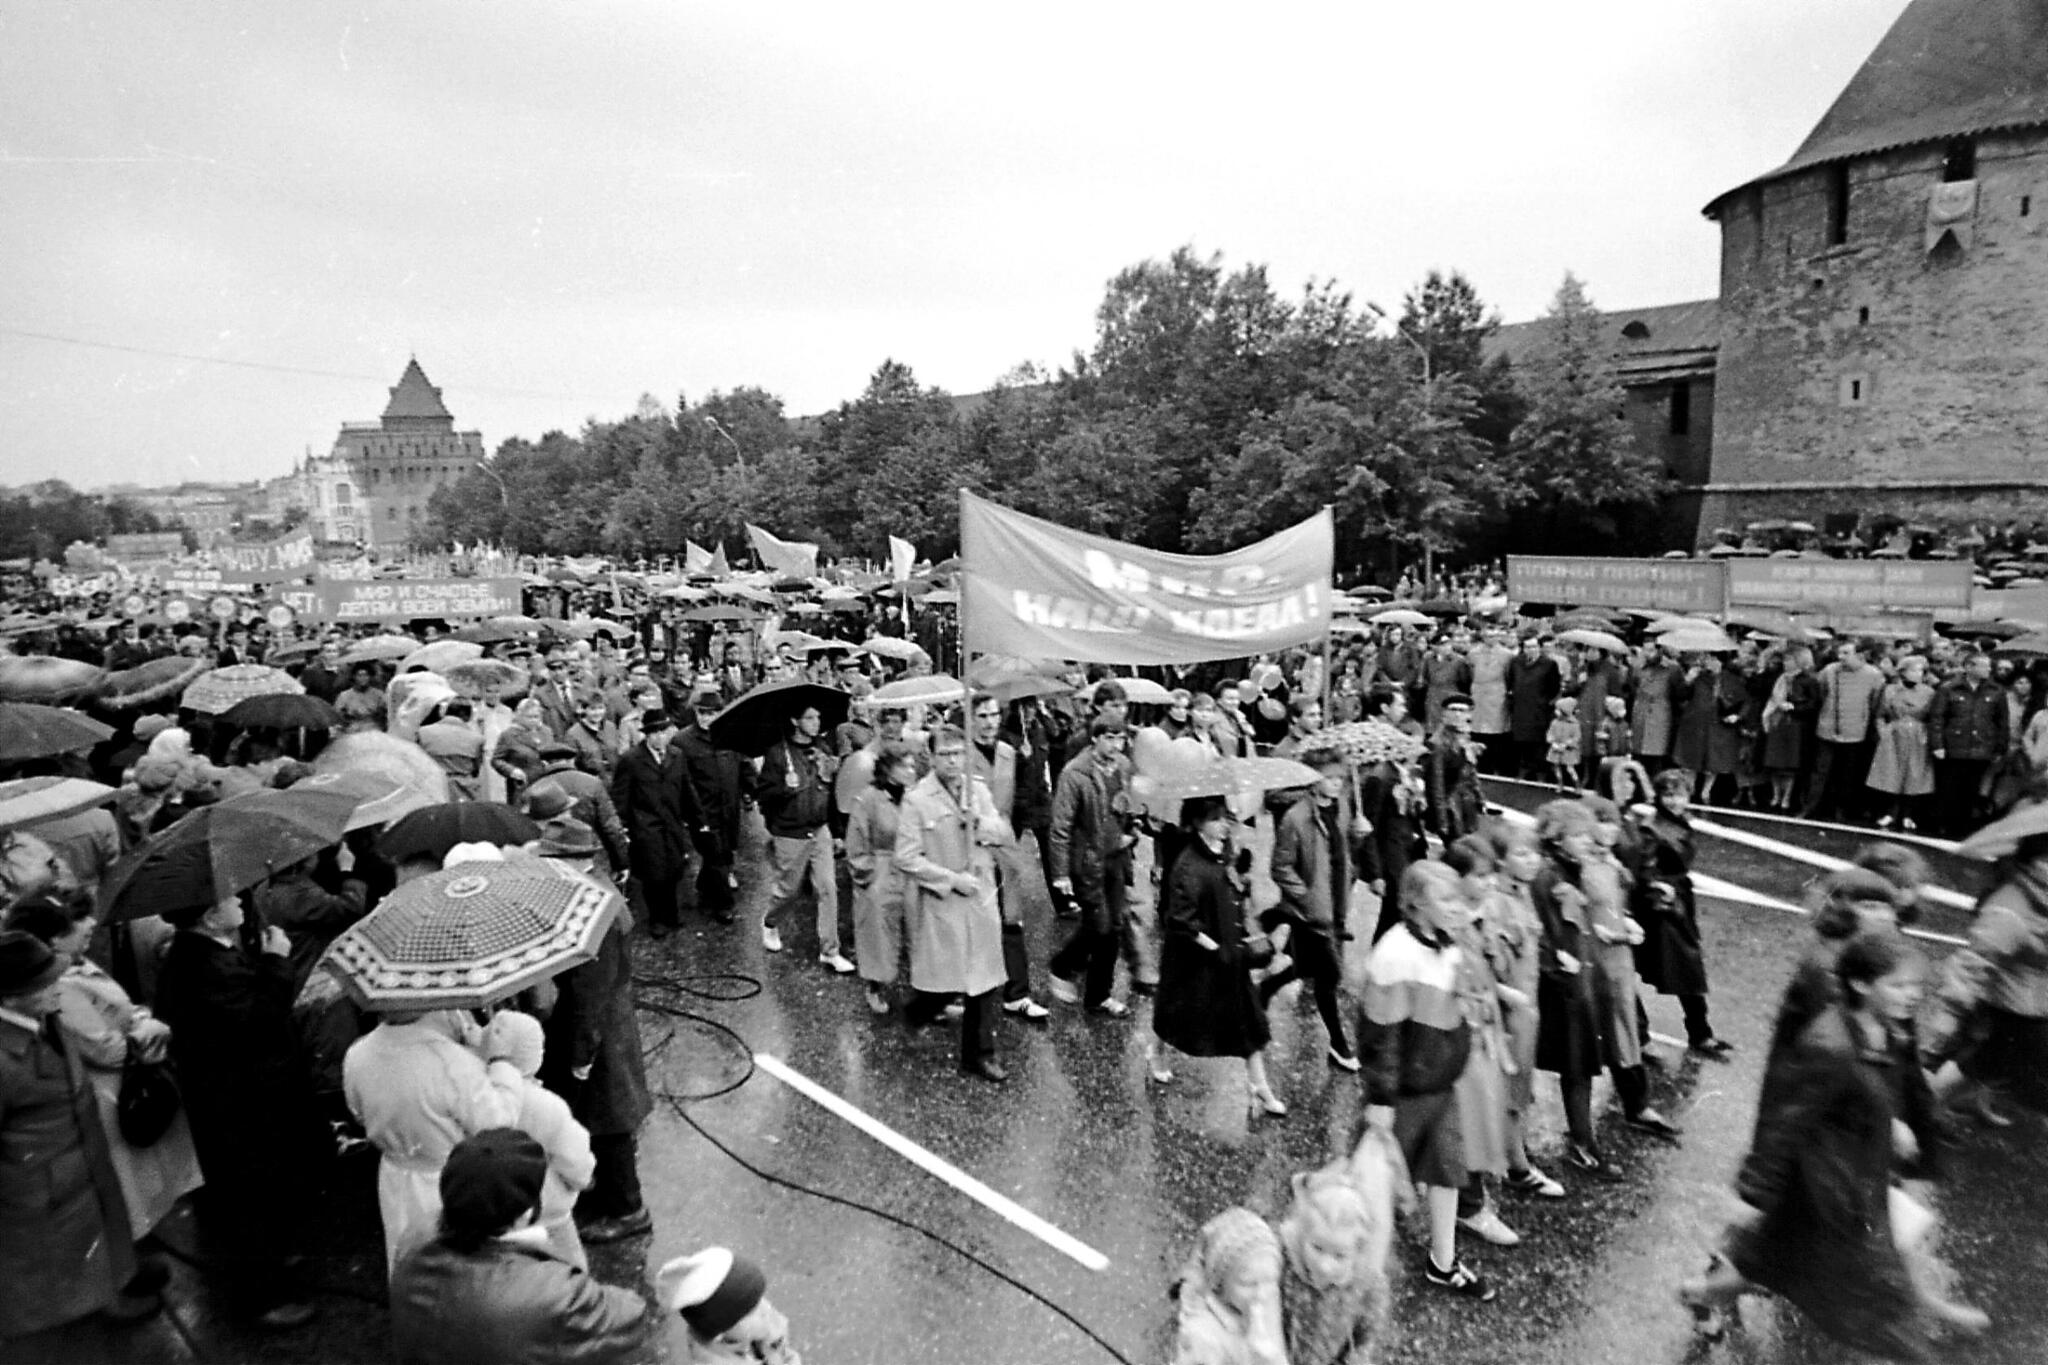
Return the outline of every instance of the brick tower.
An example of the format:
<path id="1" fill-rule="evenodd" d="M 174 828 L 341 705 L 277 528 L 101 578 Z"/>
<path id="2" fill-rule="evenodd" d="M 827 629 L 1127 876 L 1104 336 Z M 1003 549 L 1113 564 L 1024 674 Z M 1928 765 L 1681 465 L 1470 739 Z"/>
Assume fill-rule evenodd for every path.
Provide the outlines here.
<path id="1" fill-rule="evenodd" d="M 1788 163 L 1718 196 L 1704 210 L 1722 229 L 1720 328 L 1711 471 L 1701 516 L 1704 527 L 1753 519 L 1886 511 L 1937 521 L 2048 518 L 2048 0 L 1913 0 Z"/>

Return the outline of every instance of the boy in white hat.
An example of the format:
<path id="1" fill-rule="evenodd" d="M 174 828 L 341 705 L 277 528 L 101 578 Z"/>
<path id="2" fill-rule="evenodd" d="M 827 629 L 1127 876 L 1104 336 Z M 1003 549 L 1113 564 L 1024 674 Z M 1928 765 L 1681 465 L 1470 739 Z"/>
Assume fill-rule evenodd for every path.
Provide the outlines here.
<path id="1" fill-rule="evenodd" d="M 787 1344 L 788 1321 L 766 1297 L 766 1277 L 757 1265 L 726 1248 L 715 1246 L 665 1263 L 655 1278 L 660 1296 L 685 1323 L 688 1337 L 687 1361 L 694 1365 L 801 1365 L 801 1356 Z"/>

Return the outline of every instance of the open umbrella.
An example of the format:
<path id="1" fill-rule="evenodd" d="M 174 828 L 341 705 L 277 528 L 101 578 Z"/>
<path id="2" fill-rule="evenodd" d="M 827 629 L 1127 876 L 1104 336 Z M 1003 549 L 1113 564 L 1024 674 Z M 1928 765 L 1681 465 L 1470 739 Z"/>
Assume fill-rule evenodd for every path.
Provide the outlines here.
<path id="1" fill-rule="evenodd" d="M 1291 759 L 1272 757 L 1223 758 L 1204 764 L 1179 768 L 1163 776 L 1149 779 L 1150 790 L 1142 794 L 1147 805 L 1157 814 L 1170 812 L 1176 815 L 1181 802 L 1200 797 L 1244 797 L 1313 784 L 1319 776 L 1316 770 Z"/>
<path id="2" fill-rule="evenodd" d="M 1424 748 L 1424 741 L 1378 719 L 1345 723 L 1329 727 L 1315 735 L 1316 742 L 1337 747 L 1356 766 L 1369 766 L 1384 761 L 1403 763 L 1419 758 Z"/>
<path id="3" fill-rule="evenodd" d="M 415 805 L 436 805 L 450 800 L 447 772 L 416 743 L 379 731 L 363 731 L 336 736 L 320 752 L 312 763 L 317 773 L 374 778 L 402 788 L 418 799 L 396 814 L 406 813 Z"/>
<path id="4" fill-rule="evenodd" d="M 525 691 L 531 676 L 528 671 L 501 660 L 491 659 L 477 659 L 450 667 L 443 675 L 449 685 L 465 693 L 479 693 L 488 684 L 495 684 L 500 690 L 501 698 L 516 691 L 521 694 Z"/>
<path id="5" fill-rule="evenodd" d="M 514 631 L 522 635 L 538 635 L 555 628 L 556 623 L 546 621 L 521 614 L 508 614 L 488 618 L 488 624 Z"/>
<path id="6" fill-rule="evenodd" d="M 1582 608 L 1578 608 L 1560 614 L 1553 619 L 1553 630 L 1561 631 L 1584 629 L 1609 632 L 1613 631 L 1618 619 L 1608 613 Z"/>
<path id="7" fill-rule="evenodd" d="M 112 728 L 75 710 L 32 703 L 0 702 L 0 762 L 19 762 L 86 750 L 111 737 Z"/>
<path id="8" fill-rule="evenodd" d="M 1046 697 L 1064 695 L 1070 690 L 1065 683 L 1056 678 L 1027 674 L 998 676 L 994 681 L 976 687 L 980 694 L 990 696 L 1005 704 L 1028 697 Z"/>
<path id="9" fill-rule="evenodd" d="M 976 657 L 967 669 L 967 679 L 979 689 L 985 689 L 991 684 L 1004 679 L 1020 675 L 1030 675 L 1042 677 L 1057 677 L 1066 672 L 1066 665 L 1061 660 L 998 654 L 989 654 Z"/>
<path id="10" fill-rule="evenodd" d="M 789 720 L 806 708 L 817 706 L 826 732 L 846 720 L 852 699 L 849 692 L 797 679 L 764 684 L 749 691 L 728 705 L 712 721 L 707 733 L 712 746 L 758 757 L 789 734 Z"/>
<path id="11" fill-rule="evenodd" d="M 487 622 L 479 622 L 462 627 L 452 632 L 451 638 L 457 641 L 473 643 L 487 646 L 515 641 L 527 638 L 525 634 L 519 630 Z"/>
<path id="12" fill-rule="evenodd" d="M 340 661 L 346 668 L 365 663 L 389 662 L 403 659 L 419 648 L 419 641 L 409 636 L 394 634 L 381 634 L 352 643 L 342 655 Z"/>
<path id="13" fill-rule="evenodd" d="M 416 809 L 394 822 L 378 840 L 377 852 L 391 864 L 422 859 L 441 860 L 456 844 L 474 842 L 504 845 L 526 844 L 540 837 L 540 828 L 531 818 L 500 802 L 457 801 Z"/>
<path id="14" fill-rule="evenodd" d="M 303 639 L 272 645 L 265 650 L 264 661 L 276 666 L 312 656 L 320 650 L 320 642 L 308 639 Z"/>
<path id="15" fill-rule="evenodd" d="M 483 657 L 483 646 L 477 642 L 449 638 L 435 641 L 414 650 L 399 661 L 400 673 L 416 668 L 444 675 L 450 667 Z"/>
<path id="16" fill-rule="evenodd" d="M 209 715 L 220 715 L 245 699 L 270 695 L 304 693 L 303 685 L 283 671 L 263 665 L 240 664 L 211 670 L 188 685 L 180 701 L 181 707 Z"/>
<path id="17" fill-rule="evenodd" d="M 923 653 L 921 647 L 911 641 L 891 636 L 875 636 L 863 642 L 859 648 L 878 657 L 906 662 L 914 659 Z"/>
<path id="18" fill-rule="evenodd" d="M 257 790 L 198 809 L 122 857 L 104 879 L 100 891 L 101 916 L 111 922 L 194 906 L 212 905 L 341 840 L 357 802 L 340 792 Z"/>
<path id="19" fill-rule="evenodd" d="M 364 1009 L 375 1012 L 484 1008 L 592 958 L 624 906 L 618 894 L 545 858 L 517 857 L 501 862 L 471 862 L 415 879 L 396 889 L 369 915 L 340 934 L 319 961 Z"/>
<path id="20" fill-rule="evenodd" d="M 734 623 L 750 623 L 760 619 L 758 614 L 742 608 L 720 604 L 712 604 L 695 608 L 682 613 L 679 619 L 685 622 L 703 624 Z"/>
<path id="21" fill-rule="evenodd" d="M 1396 608 L 1379 612 L 1369 618 L 1374 625 L 1397 625 L 1417 627 L 1426 627 L 1434 624 L 1432 618 L 1418 610 L 1407 608 Z"/>
<path id="22" fill-rule="evenodd" d="M 100 706 L 116 709 L 128 709 L 147 705 L 179 694 L 193 681 L 211 670 L 209 659 L 169 656 L 151 660 L 136 667 L 107 675 L 94 690 L 94 699 Z"/>
<path id="23" fill-rule="evenodd" d="M 1171 690 L 1154 681 L 1138 676 L 1110 678 L 1124 690 L 1127 703 L 1143 705 L 1168 705 L 1172 699 Z"/>
<path id="24" fill-rule="evenodd" d="M 1619 637 L 1605 630 L 1584 628 L 1575 628 L 1561 631 L 1557 637 L 1561 642 L 1608 651 L 1619 654 L 1626 652 L 1627 646 Z"/>
<path id="25" fill-rule="evenodd" d="M 870 705 L 906 706 L 919 704 L 942 705 L 962 700 L 966 694 L 966 686 L 956 678 L 942 674 L 902 679 L 875 689 L 866 699 Z"/>
<path id="26" fill-rule="evenodd" d="M 346 825 L 348 831 L 392 822 L 414 810 L 439 803 L 435 797 L 421 792 L 395 777 L 372 772 L 317 772 L 294 783 L 288 790 L 339 793 L 356 803 Z"/>
<path id="27" fill-rule="evenodd" d="M 273 693 L 250 697 L 234 704 L 220 717 L 228 724 L 245 729 L 297 729 L 330 730 L 342 724 L 342 716 L 331 704 L 320 698 L 300 693 Z"/>
<path id="28" fill-rule="evenodd" d="M 1383 601 L 1393 598 L 1392 590 L 1375 585 L 1358 585 L 1346 590 L 1346 595 L 1356 598 L 1379 600 Z"/>
<path id="29" fill-rule="evenodd" d="M 1999 643 L 1993 651 L 1994 655 L 2004 657 L 2048 657 L 2048 631 L 2035 631 Z"/>
<path id="30" fill-rule="evenodd" d="M 1679 615 L 1670 615 L 1650 623 L 1646 628 L 1647 633 L 1654 635 L 1664 635 L 1678 630 L 1697 629 L 1717 630 L 1721 628 L 1719 622 L 1707 617 Z"/>
<path id="31" fill-rule="evenodd" d="M 118 794 L 115 788 L 84 779 L 47 775 L 0 782 L 0 829 L 10 829 L 56 819 L 90 809 L 114 798 Z"/>
<path id="32" fill-rule="evenodd" d="M 1737 649 L 1736 641 L 1717 627 L 1694 627 L 1668 632 L 1660 637 L 1660 643 L 1668 650 L 1679 653 L 1715 653 L 1732 652 Z"/>
<path id="33" fill-rule="evenodd" d="M 0 654 L 0 700 L 31 702 L 54 702 L 86 693 L 105 676 L 104 670 L 92 664 L 72 659 L 36 655 L 26 656 Z"/>
<path id="34" fill-rule="evenodd" d="M 1464 616 L 1467 612 L 1466 604 L 1458 600 L 1446 598 L 1438 598 L 1421 603 L 1417 610 L 1428 616 L 1439 618 L 1455 618 Z"/>

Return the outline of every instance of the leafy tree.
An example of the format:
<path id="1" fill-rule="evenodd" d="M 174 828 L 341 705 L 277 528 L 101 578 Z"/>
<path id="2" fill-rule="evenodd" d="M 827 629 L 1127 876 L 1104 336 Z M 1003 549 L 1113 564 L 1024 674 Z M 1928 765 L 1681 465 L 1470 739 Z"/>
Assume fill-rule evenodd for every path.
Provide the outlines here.
<path id="1" fill-rule="evenodd" d="M 897 535 L 915 544 L 922 554 L 937 560 L 957 552 L 959 542 L 958 489 L 988 492 L 985 470 L 963 452 L 958 431 L 952 426 L 929 426 L 916 433 L 909 443 L 892 448 L 857 493 L 859 515 L 849 553 L 886 560 L 889 535 Z"/>
<path id="2" fill-rule="evenodd" d="M 1528 410 L 1513 432 L 1509 450 L 1530 489 L 1538 523 L 1550 544 L 1581 535 L 1612 543 L 1629 511 L 1652 506 L 1665 489 L 1665 475 L 1655 455 L 1638 450 L 1623 415 L 1623 390 L 1614 373 L 1610 347 L 1602 333 L 1599 316 L 1576 277 L 1567 273 L 1541 326 L 1543 338 L 1518 373 Z"/>
<path id="3" fill-rule="evenodd" d="M 942 390 L 920 386 L 910 368 L 892 359 L 882 362 L 861 396 L 822 418 L 817 443 L 820 500 L 817 510 L 818 532 L 827 549 L 846 553 L 859 544 L 860 491 L 874 479 L 891 452 L 930 439 L 934 429 L 950 429 L 955 421 L 953 401 Z"/>

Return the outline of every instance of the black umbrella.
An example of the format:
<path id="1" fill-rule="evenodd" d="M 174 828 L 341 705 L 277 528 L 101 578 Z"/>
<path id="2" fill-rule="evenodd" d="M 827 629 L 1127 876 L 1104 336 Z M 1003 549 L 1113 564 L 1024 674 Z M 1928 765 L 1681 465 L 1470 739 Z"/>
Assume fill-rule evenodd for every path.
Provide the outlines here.
<path id="1" fill-rule="evenodd" d="M 341 840 L 359 799 L 341 791 L 287 789 L 250 792 L 195 811 L 120 858 L 99 889 L 102 917 L 112 922 L 220 901 Z"/>
<path id="2" fill-rule="evenodd" d="M 342 723 L 342 716 L 332 705 L 318 697 L 302 694 L 273 693 L 246 698 L 228 709 L 221 717 L 226 723 L 245 729 L 258 728 L 281 729 L 334 729 Z"/>
<path id="3" fill-rule="evenodd" d="M 447 802 L 415 810 L 395 821 L 378 840 L 377 853 L 392 865 L 428 857 L 438 863 L 455 844 L 477 842 L 508 846 L 528 843 L 540 837 L 541 829 L 532 819 L 501 802 Z"/>
<path id="4" fill-rule="evenodd" d="M 1454 618 L 1464 616 L 1468 609 L 1464 603 L 1451 599 L 1434 599 L 1420 604 L 1416 609 L 1428 615 L 1435 617 Z"/>
<path id="5" fill-rule="evenodd" d="M 89 749 L 112 736 L 112 728 L 75 710 L 32 703 L 0 703 L 0 762 L 19 762 Z"/>
<path id="6" fill-rule="evenodd" d="M 712 721 L 707 735 L 715 746 L 758 757 L 789 734 L 789 720 L 808 707 L 818 708 L 826 732 L 846 720 L 852 700 L 851 693 L 798 679 L 765 684 L 748 691 L 721 711 Z"/>

